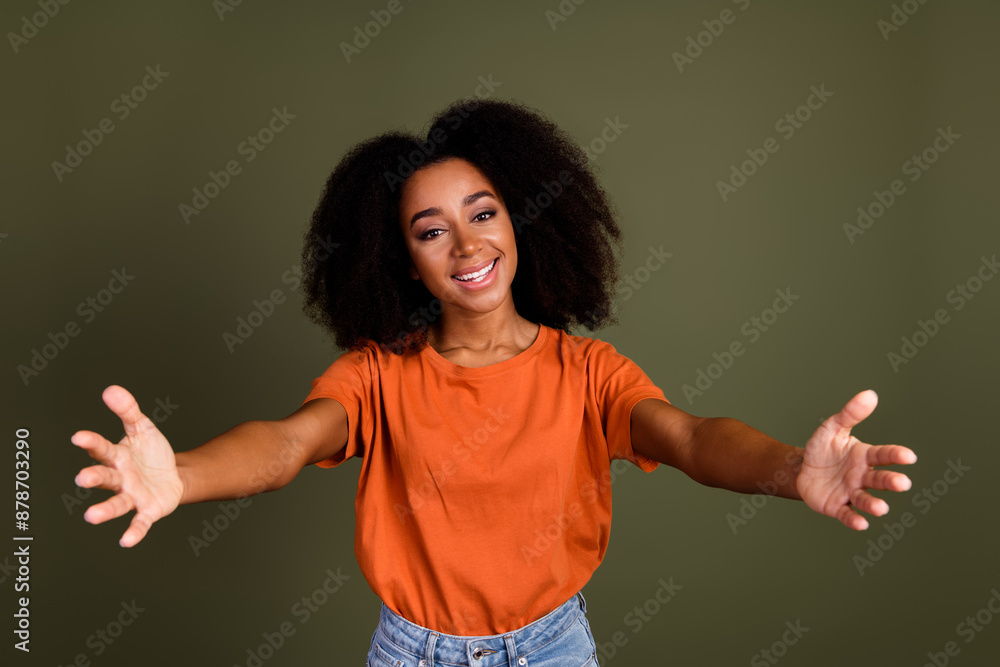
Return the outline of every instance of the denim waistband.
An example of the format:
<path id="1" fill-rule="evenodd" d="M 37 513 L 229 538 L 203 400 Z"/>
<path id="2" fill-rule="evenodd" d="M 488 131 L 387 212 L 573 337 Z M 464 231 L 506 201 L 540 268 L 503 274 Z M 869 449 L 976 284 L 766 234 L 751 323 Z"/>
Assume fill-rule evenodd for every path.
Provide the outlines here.
<path id="1" fill-rule="evenodd" d="M 526 664 L 525 656 L 544 647 L 570 629 L 580 616 L 586 613 L 586 602 L 581 592 L 577 593 L 550 613 L 535 621 L 511 632 L 486 636 L 461 636 L 442 633 L 417 625 L 398 615 L 383 603 L 376 638 L 380 635 L 400 649 L 412 655 L 415 663 L 423 667 L 432 667 L 437 663 L 448 665 L 471 665 L 475 667 L 499 667 L 508 665 L 515 667 Z"/>

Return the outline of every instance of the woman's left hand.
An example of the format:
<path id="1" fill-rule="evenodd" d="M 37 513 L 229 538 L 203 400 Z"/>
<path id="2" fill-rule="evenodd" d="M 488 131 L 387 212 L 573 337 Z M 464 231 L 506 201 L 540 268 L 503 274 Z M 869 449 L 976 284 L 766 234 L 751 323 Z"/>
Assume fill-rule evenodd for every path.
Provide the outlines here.
<path id="1" fill-rule="evenodd" d="M 854 396 L 841 411 L 825 420 L 808 441 L 804 449 L 802 466 L 796 481 L 797 489 L 803 500 L 811 509 L 838 520 L 851 529 L 862 530 L 868 528 L 868 522 L 856 509 L 875 516 L 883 516 L 890 510 L 887 502 L 868 493 L 867 489 L 905 491 L 911 488 L 911 481 L 904 473 L 875 469 L 875 465 L 912 464 L 917 460 L 916 454 L 908 448 L 898 445 L 871 445 L 861 441 L 850 433 L 852 428 L 873 413 L 879 399 L 873 390 L 865 390 Z"/>

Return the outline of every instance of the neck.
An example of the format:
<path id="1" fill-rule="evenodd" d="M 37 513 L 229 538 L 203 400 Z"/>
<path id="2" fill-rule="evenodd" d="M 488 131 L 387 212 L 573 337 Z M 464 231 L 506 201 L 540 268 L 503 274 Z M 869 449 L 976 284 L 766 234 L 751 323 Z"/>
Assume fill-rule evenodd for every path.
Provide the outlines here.
<path id="1" fill-rule="evenodd" d="M 429 327 L 428 340 L 431 346 L 438 352 L 460 349 L 481 352 L 502 348 L 525 348 L 524 340 L 532 341 L 537 333 L 537 325 L 522 317 L 517 313 L 512 302 L 508 300 L 492 311 L 483 313 L 465 311 L 453 312 L 444 308 L 441 319 Z"/>

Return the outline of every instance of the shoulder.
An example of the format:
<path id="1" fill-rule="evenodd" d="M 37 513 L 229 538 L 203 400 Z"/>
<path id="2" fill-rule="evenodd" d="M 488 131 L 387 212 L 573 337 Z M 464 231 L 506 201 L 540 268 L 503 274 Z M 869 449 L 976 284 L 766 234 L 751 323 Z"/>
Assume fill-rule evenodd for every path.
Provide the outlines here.
<path id="1" fill-rule="evenodd" d="M 649 383 L 650 381 L 644 370 L 630 357 L 622 353 L 611 342 L 597 338 L 573 335 L 557 330 L 557 344 L 564 362 L 576 367 L 588 375 L 589 381 L 604 385 L 609 382 L 638 383 Z"/>
<path id="2" fill-rule="evenodd" d="M 589 383 L 604 384 L 610 377 L 622 375 L 639 378 L 642 370 L 628 357 L 620 353 L 612 343 L 599 338 L 569 334 L 564 331 L 556 329 L 553 334 L 553 344 L 561 366 L 565 369 L 571 368 L 587 377 Z"/>
<path id="3" fill-rule="evenodd" d="M 322 374 L 326 376 L 337 375 L 346 372 L 353 372 L 358 373 L 369 372 L 374 368 L 382 365 L 387 357 L 391 354 L 388 350 L 382 350 L 376 342 L 367 339 L 362 341 L 356 346 L 346 350 L 341 350 L 338 355 Z"/>
<path id="4" fill-rule="evenodd" d="M 552 329 L 554 341 L 553 345 L 558 348 L 564 357 L 568 357 L 588 362 L 594 359 L 617 355 L 620 356 L 613 344 L 603 339 L 569 334 L 559 329 Z"/>

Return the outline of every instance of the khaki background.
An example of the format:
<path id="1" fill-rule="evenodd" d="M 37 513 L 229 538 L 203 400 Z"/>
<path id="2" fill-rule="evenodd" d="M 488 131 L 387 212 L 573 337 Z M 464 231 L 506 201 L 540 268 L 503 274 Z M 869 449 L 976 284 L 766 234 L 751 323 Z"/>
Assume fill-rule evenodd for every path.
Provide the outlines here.
<path id="1" fill-rule="evenodd" d="M 788 622 L 810 628 L 795 645 L 775 648 L 783 665 L 923 664 L 954 640 L 954 665 L 986 665 L 1000 648 L 1000 621 L 970 635 L 958 627 L 968 615 L 993 620 L 987 604 L 1000 582 L 995 486 L 998 280 L 989 282 L 959 311 L 946 295 L 998 252 L 995 4 L 971 1 L 904 3 L 914 14 L 885 40 L 876 22 L 891 20 L 890 2 L 586 2 L 552 25 L 558 2 L 409 2 L 348 64 L 340 47 L 387 2 L 244 2 L 220 16 L 210 0 L 171 3 L 75 2 L 63 6 L 28 42 L 0 57 L 6 92 L 0 261 L 3 295 L 3 494 L 13 494 L 15 428 L 31 432 L 31 655 L 3 646 L 4 664 L 69 665 L 81 654 L 94 665 L 241 665 L 286 620 L 297 630 L 264 665 L 361 664 L 380 608 L 354 562 L 352 511 L 358 465 L 306 470 L 283 492 L 256 497 L 197 557 L 188 539 L 223 514 L 217 502 L 181 507 L 132 551 L 116 545 L 127 520 L 89 526 L 81 513 L 106 491 L 77 503 L 73 475 L 91 461 L 68 442 L 72 431 L 89 427 L 117 440 L 121 425 L 99 399 L 104 386 L 121 383 L 152 413 L 158 399 L 176 406 L 161 427 L 177 451 L 192 448 L 243 420 L 279 418 L 294 410 L 338 350 L 300 313 L 301 297 L 281 278 L 298 260 L 301 236 L 328 172 L 353 143 L 392 128 L 422 130 L 432 114 L 492 76 L 496 97 L 523 101 L 545 112 L 584 145 L 597 138 L 609 117 L 628 126 L 594 158 L 626 231 L 622 270 L 634 274 L 654 246 L 674 255 L 621 305 L 621 326 L 595 333 L 635 360 L 678 406 L 699 415 L 736 417 L 788 443 L 802 445 L 821 421 L 862 388 L 877 389 L 881 406 L 854 432 L 869 443 L 904 443 L 918 452 L 913 491 L 889 496 L 892 512 L 857 534 L 790 501 L 770 499 L 735 534 L 728 522 L 751 498 L 699 486 L 674 469 L 627 470 L 615 481 L 615 524 L 608 558 L 585 589 L 603 664 L 771 664 L 759 652 L 781 641 Z M 221 337 L 275 288 L 289 299 L 231 354 Z M 899 177 L 908 188 L 875 224 L 850 244 L 842 227 Z M 243 171 L 187 225 L 177 209 L 233 158 Z M 781 148 L 724 202 L 715 185 L 770 136 Z M 27 386 L 16 370 L 71 320 L 81 331 Z M 941 307 L 951 316 L 911 361 L 894 370 L 886 357 Z M 60 183 L 51 166 L 107 116 L 116 128 Z M 918 181 L 910 183 L 901 166 L 949 127 L 961 136 Z M 275 106 L 296 116 L 250 164 L 236 151 L 240 142 L 266 125 Z M 801 298 L 752 344 L 740 329 L 786 287 Z M 682 390 L 736 339 L 747 351 L 691 403 Z M 142 81 L 147 65 L 170 73 L 125 120 L 111 111 L 111 101 Z M 726 8 L 736 17 L 682 72 L 671 58 Z M 350 578 L 304 625 L 292 605 L 322 585 L 327 568 Z M 811 85 L 834 93 L 790 139 L 777 132 L 774 123 L 806 102 Z M 90 321 L 76 310 L 123 267 L 136 278 Z M 15 577 L 12 540 L 0 552 L 5 637 L 11 638 Z M 132 600 L 144 610 L 111 645 L 94 638 Z M 0 23 L 7 34 L 40 9 L 35 1 L 5 2 Z M 636 629 L 635 615 L 669 579 L 683 588 Z M 890 548 L 860 575 L 856 562 L 880 536 Z M 916 522 L 896 541 L 886 530 L 909 510 Z M 954 485 L 942 480 L 951 460 L 970 468 Z M 931 506 L 920 499 L 935 482 L 947 493 Z"/>

